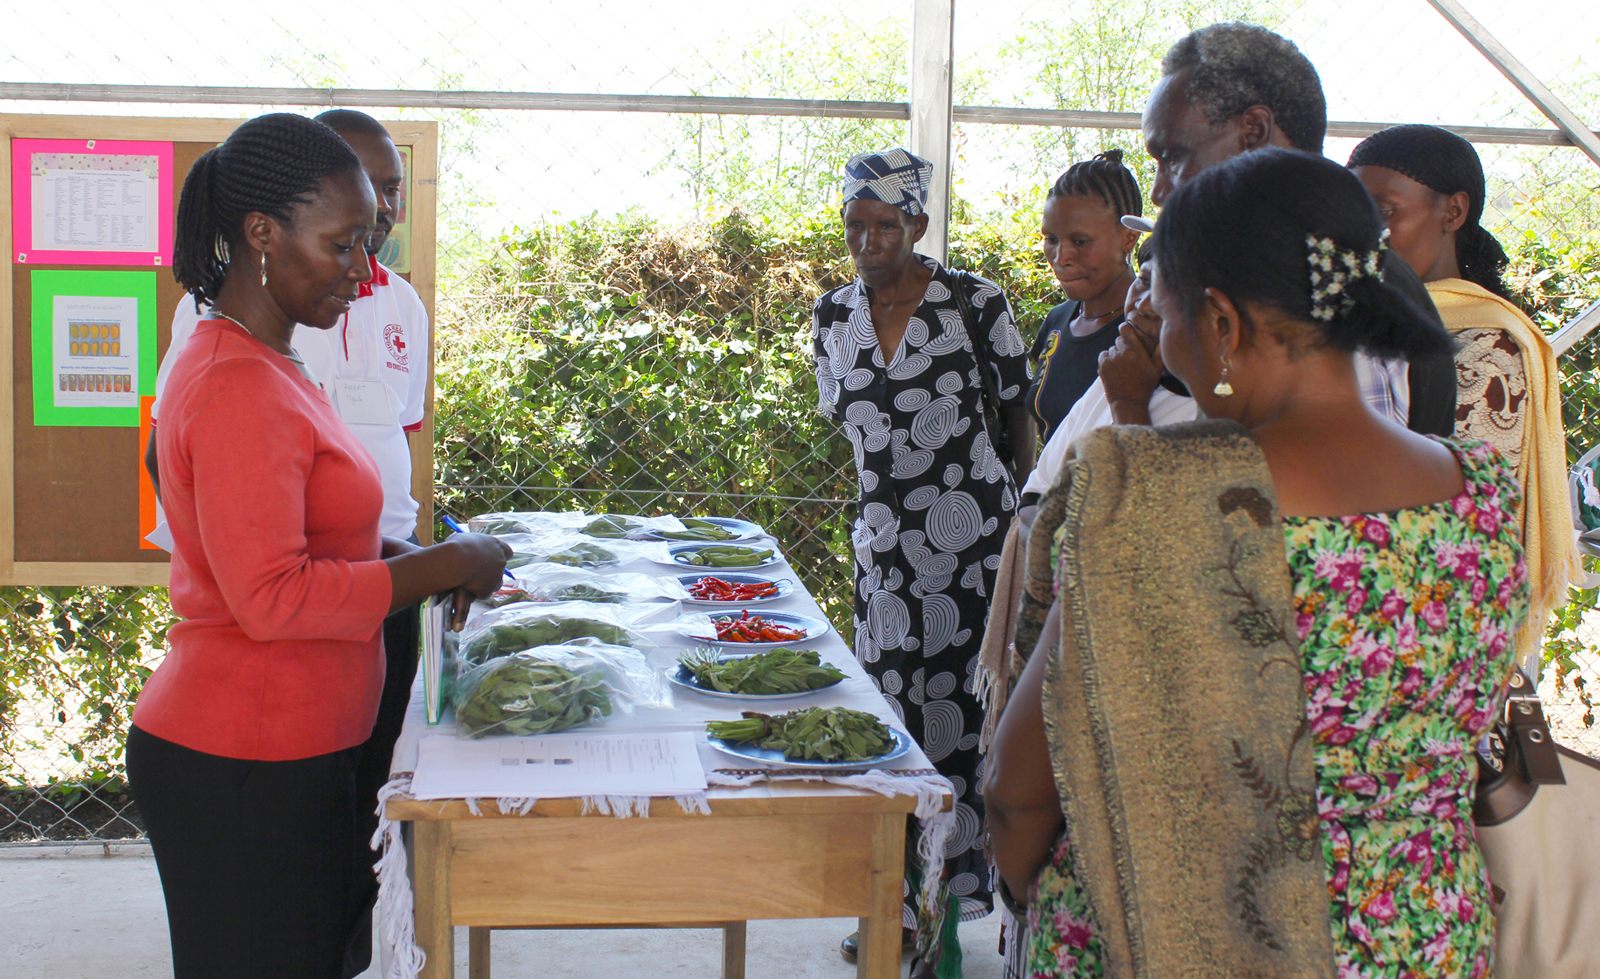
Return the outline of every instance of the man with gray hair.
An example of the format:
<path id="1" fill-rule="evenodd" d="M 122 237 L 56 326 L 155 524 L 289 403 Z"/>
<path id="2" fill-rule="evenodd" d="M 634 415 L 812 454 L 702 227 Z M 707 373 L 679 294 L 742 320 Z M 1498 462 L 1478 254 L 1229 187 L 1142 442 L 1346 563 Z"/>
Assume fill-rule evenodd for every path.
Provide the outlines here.
<path id="1" fill-rule="evenodd" d="M 1250 150 L 1272 145 L 1321 155 L 1327 123 L 1325 98 L 1316 70 L 1292 42 L 1263 27 L 1233 22 L 1216 24 L 1191 32 L 1173 45 L 1162 60 L 1162 75 L 1146 106 L 1142 121 L 1147 151 L 1157 164 L 1157 175 L 1150 194 L 1158 207 L 1174 190 L 1208 168 Z M 1410 361 L 1383 362 L 1357 355 L 1357 369 L 1363 393 L 1374 409 L 1417 432 L 1450 437 L 1454 434 L 1456 381 L 1453 358 L 1446 354 Z M 1429 317 L 1438 319 L 1430 297 L 1413 271 L 1391 252 L 1385 252 L 1383 277 Z"/>

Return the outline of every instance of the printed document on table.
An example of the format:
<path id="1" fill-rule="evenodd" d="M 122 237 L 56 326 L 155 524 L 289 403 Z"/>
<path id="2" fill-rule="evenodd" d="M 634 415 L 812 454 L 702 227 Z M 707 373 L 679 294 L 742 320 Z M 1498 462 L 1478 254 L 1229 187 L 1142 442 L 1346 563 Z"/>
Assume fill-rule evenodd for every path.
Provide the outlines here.
<path id="1" fill-rule="evenodd" d="M 417 799 L 495 798 L 574 798 L 592 796 L 677 796 L 703 792 L 708 786 L 692 732 L 677 731 L 661 733 L 587 733 L 468 740 L 451 735 L 433 735 L 421 739 L 411 793 Z"/>

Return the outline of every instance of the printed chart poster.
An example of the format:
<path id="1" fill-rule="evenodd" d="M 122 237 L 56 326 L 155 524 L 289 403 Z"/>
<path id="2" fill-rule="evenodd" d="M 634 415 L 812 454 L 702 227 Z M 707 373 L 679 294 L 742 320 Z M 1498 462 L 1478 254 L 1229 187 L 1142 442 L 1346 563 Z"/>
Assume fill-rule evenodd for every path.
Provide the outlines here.
<path id="1" fill-rule="evenodd" d="M 34 425 L 45 426 L 139 427 L 141 395 L 153 391 L 156 362 L 155 319 L 156 283 L 155 272 L 36 271 L 32 272 L 32 360 Z"/>
<path id="2" fill-rule="evenodd" d="M 95 140 L 16 139 L 12 142 L 14 238 L 16 264 L 170 265 L 173 245 L 172 181 L 173 153 L 172 143 Z"/>

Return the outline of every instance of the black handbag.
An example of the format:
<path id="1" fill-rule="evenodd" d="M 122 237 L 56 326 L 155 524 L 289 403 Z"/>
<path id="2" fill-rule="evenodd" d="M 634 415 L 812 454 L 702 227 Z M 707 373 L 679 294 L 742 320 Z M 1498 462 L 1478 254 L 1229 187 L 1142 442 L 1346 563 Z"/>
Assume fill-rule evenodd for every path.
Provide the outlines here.
<path id="1" fill-rule="evenodd" d="M 977 321 L 967 294 L 969 288 L 975 288 L 975 276 L 960 270 L 948 269 L 964 328 L 971 343 L 981 384 L 981 406 L 984 422 L 990 441 L 1014 488 L 1018 486 L 1015 469 L 1015 450 L 999 409 L 1000 403 L 996 374 L 990 359 L 987 339 L 977 333 Z"/>

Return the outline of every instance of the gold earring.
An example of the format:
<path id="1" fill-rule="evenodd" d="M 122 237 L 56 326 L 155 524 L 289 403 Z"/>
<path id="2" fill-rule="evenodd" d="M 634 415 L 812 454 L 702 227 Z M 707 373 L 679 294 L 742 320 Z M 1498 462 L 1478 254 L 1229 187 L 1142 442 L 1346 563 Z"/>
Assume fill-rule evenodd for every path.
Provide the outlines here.
<path id="1" fill-rule="evenodd" d="M 1226 397 L 1231 396 L 1234 392 L 1232 385 L 1228 382 L 1229 365 L 1225 355 L 1222 359 L 1222 372 L 1221 377 L 1212 392 L 1219 397 Z"/>
<path id="2" fill-rule="evenodd" d="M 262 287 L 267 287 L 268 278 L 266 268 L 266 254 L 263 250 L 261 254 L 261 283 Z"/>

